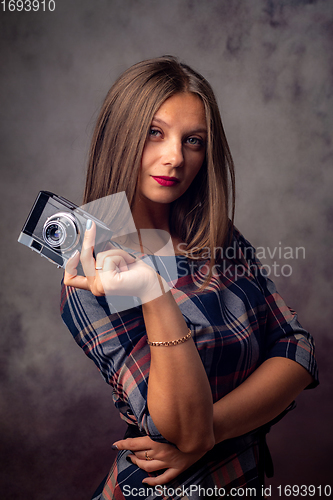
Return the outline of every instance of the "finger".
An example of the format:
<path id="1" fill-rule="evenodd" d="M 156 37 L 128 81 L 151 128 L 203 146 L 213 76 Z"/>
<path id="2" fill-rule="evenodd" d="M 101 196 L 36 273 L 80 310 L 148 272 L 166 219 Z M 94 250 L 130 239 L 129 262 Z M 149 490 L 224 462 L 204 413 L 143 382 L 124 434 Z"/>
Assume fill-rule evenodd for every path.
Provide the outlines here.
<path id="1" fill-rule="evenodd" d="M 82 289 L 90 290 L 89 284 L 85 276 L 77 276 L 77 267 L 79 263 L 80 259 L 80 254 L 77 250 L 68 260 L 65 268 L 64 279 L 64 283 L 66 286 L 70 286 Z"/>
<path id="2" fill-rule="evenodd" d="M 116 446 L 118 450 L 128 450 L 135 451 L 146 450 L 150 450 L 151 448 L 151 439 L 147 436 L 142 436 L 144 437 L 130 438 L 129 438 L 117 441 L 118 442 L 113 443 L 113 446 Z"/>
<path id="3" fill-rule="evenodd" d="M 140 460 L 145 460 L 150 461 L 154 459 L 155 458 L 152 451 L 150 450 L 145 449 L 145 450 L 136 451 L 134 452 L 136 457 Z M 146 457 L 148 456 L 149 458 Z"/>
<path id="4" fill-rule="evenodd" d="M 94 222 L 88 220 L 87 222 L 86 229 L 82 246 L 81 255 L 81 261 L 83 270 L 85 275 L 88 279 L 88 282 L 92 285 L 95 275 L 95 260 L 93 254 L 95 242 L 96 232 L 96 227 Z"/>
<path id="5" fill-rule="evenodd" d="M 165 464 L 162 462 L 158 460 L 153 460 L 149 461 L 145 460 L 142 460 L 138 458 L 134 455 L 128 455 L 133 464 L 137 465 L 139 468 L 149 473 L 157 471 L 165 468 Z"/>
<path id="6" fill-rule="evenodd" d="M 80 259 L 80 254 L 77 249 L 68 260 L 66 264 L 65 271 L 68 275 L 69 276 L 73 277 L 77 276 L 77 267 L 79 263 Z"/>
<path id="7" fill-rule="evenodd" d="M 119 285 L 123 280 L 125 276 L 124 275 L 128 269 L 126 263 L 122 257 L 111 257 L 109 256 L 104 259 L 103 268 L 99 273 L 99 277 L 103 285 L 112 293 L 112 291 L 117 292 Z"/>
<path id="8" fill-rule="evenodd" d="M 162 485 L 167 483 L 174 479 L 180 474 L 179 470 L 172 468 L 170 468 L 166 470 L 166 471 L 159 475 L 155 477 L 148 477 L 143 480 L 142 483 L 152 486 Z"/>
<path id="9" fill-rule="evenodd" d="M 96 265 L 95 269 L 106 272 L 106 271 L 110 271 L 121 272 L 128 271 L 128 267 L 126 262 L 122 256 L 118 255 L 116 255 L 112 256 L 108 255 L 104 257 L 99 254 L 98 253 L 96 260 Z"/>
<path id="10" fill-rule="evenodd" d="M 115 248 L 109 250 L 101 252 L 97 255 L 96 260 L 96 262 L 99 257 L 101 263 L 102 262 L 104 261 L 105 257 L 110 256 L 121 256 L 127 264 L 131 264 L 137 260 L 135 256 L 121 249 Z"/>

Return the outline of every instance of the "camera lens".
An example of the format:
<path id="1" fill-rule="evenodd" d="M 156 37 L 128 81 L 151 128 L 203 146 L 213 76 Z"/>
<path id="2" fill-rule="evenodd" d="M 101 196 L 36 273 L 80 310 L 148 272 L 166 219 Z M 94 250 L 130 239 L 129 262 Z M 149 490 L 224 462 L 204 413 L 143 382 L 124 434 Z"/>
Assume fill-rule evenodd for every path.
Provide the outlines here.
<path id="1" fill-rule="evenodd" d="M 79 230 L 75 218 L 69 213 L 59 213 L 49 218 L 45 223 L 43 229 L 43 237 L 45 242 L 55 250 L 62 252 L 68 251 L 75 246 L 79 238 Z"/>
<path id="2" fill-rule="evenodd" d="M 57 246 L 62 244 L 61 243 L 64 238 L 64 231 L 62 227 L 58 224 L 56 223 L 52 223 L 54 224 L 49 225 L 46 231 L 46 237 L 49 243 L 53 243 L 57 245 Z"/>

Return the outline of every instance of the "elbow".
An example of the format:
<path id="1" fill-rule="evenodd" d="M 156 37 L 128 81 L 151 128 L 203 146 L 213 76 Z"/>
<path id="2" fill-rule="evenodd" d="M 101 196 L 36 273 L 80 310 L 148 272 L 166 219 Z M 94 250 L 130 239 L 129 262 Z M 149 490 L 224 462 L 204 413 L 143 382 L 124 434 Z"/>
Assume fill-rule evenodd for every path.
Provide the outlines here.
<path id="1" fill-rule="evenodd" d="M 186 439 L 181 440 L 177 445 L 178 449 L 184 453 L 197 454 L 201 454 L 202 456 L 207 452 L 213 448 L 215 444 L 215 438 L 213 433 L 205 433 L 205 435 L 192 436 Z"/>
<path id="2" fill-rule="evenodd" d="M 211 417 L 206 415 L 201 419 L 197 418 L 193 415 L 191 426 L 185 426 L 181 427 L 182 431 L 178 433 L 177 446 L 179 450 L 185 453 L 195 454 L 199 454 L 202 456 L 213 448 L 216 443 L 213 421 L 213 412 Z"/>

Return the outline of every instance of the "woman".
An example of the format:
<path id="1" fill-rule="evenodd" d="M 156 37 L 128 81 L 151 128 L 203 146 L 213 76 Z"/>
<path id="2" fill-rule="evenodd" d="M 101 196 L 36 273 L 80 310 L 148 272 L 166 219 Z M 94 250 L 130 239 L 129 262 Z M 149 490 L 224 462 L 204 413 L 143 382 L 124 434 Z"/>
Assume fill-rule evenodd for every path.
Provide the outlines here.
<path id="1" fill-rule="evenodd" d="M 298 324 L 296 314 L 285 306 L 270 280 L 266 278 L 251 246 L 233 226 L 234 186 L 233 164 L 213 92 L 204 78 L 172 57 L 163 57 L 135 64 L 119 78 L 107 95 L 93 137 L 85 194 L 85 203 L 122 191 L 126 192 L 139 237 L 139 245 L 129 253 L 115 248 L 94 256 L 95 225 L 88 223 L 82 252 L 73 255 L 66 268 L 62 298 L 62 317 L 78 343 L 97 365 L 106 381 L 113 387 L 114 403 L 129 426 L 125 439 L 115 443 L 119 452 L 109 476 L 94 497 L 99 499 L 148 498 L 160 497 L 162 492 L 165 498 L 221 498 L 230 491 L 237 498 L 234 488 L 256 487 L 256 498 L 262 498 L 261 444 L 264 426 L 283 412 L 303 388 L 317 385 L 317 373 L 311 336 Z M 170 234 L 176 257 L 179 278 L 175 287 L 140 258 L 145 252 L 139 235 L 147 230 L 166 231 Z M 107 296 L 138 296 L 142 305 L 111 314 Z M 85 276 L 78 276 L 76 269 L 81 259 Z M 166 490 L 156 489 L 156 485 L 164 485 Z M 232 215 L 228 219 L 230 199 Z"/>

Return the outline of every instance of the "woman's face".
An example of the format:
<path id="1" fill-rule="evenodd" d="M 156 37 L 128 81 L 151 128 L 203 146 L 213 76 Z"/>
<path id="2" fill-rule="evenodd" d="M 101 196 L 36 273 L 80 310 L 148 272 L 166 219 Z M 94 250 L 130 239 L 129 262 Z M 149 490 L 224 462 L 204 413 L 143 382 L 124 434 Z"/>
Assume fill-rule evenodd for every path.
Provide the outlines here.
<path id="1" fill-rule="evenodd" d="M 138 192 L 142 201 L 147 200 L 158 203 L 168 204 L 179 198 L 188 188 L 199 171 L 205 158 L 207 135 L 207 127 L 204 106 L 200 98 L 192 93 L 179 93 L 167 99 L 161 106 L 153 118 L 142 156 L 141 168 L 138 183 Z"/>

